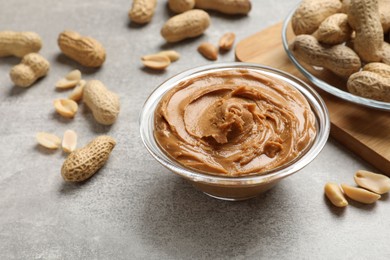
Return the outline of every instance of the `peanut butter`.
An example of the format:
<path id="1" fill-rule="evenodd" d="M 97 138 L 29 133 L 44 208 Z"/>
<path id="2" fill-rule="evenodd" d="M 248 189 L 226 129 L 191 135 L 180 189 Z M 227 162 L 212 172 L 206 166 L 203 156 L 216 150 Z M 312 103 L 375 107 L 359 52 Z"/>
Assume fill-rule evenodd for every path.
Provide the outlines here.
<path id="1" fill-rule="evenodd" d="M 235 69 L 223 71 L 212 72 L 181 82 L 165 94 L 158 105 L 155 112 L 155 138 L 158 144 L 170 157 L 186 167 L 209 174 L 235 177 L 258 174 L 264 174 L 268 171 L 285 165 L 292 161 L 310 146 L 316 134 L 315 117 L 308 103 L 303 95 L 289 84 L 257 72 L 243 69 Z"/>

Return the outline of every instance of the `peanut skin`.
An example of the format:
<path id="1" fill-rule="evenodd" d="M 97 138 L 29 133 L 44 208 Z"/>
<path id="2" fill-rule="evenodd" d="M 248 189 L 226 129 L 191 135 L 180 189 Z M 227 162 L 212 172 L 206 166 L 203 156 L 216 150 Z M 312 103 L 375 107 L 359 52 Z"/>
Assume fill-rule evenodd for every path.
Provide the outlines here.
<path id="1" fill-rule="evenodd" d="M 30 53 L 37 52 L 41 49 L 42 45 L 42 41 L 40 37 L 37 33 L 33 32 L 24 32 L 4 31 L 0 31 L 0 57 L 13 56 L 20 57 L 20 58 Z"/>
<path id="2" fill-rule="evenodd" d="M 118 116 L 120 108 L 120 104 L 119 97 L 114 93 L 108 90 L 103 84 L 103 83 L 97 80 L 92 80 L 87 82 L 84 88 L 83 93 L 83 100 L 85 103 L 91 110 L 96 121 L 104 125 L 109 125 L 113 124 L 116 120 Z"/>
<path id="3" fill-rule="evenodd" d="M 157 1 L 155 0 L 133 0 L 132 6 L 128 14 L 131 21 L 140 24 L 145 24 L 151 21 L 155 11 Z"/>
<path id="4" fill-rule="evenodd" d="M 323 21 L 328 17 L 336 13 L 340 12 L 342 5 L 340 0 L 303 0 L 298 7 L 292 17 L 291 22 L 293 30 L 296 35 L 305 34 L 311 34 L 315 32 Z"/>
<path id="5" fill-rule="evenodd" d="M 225 14 L 232 15 L 246 15 L 250 12 L 251 8 L 251 2 L 248 0 L 196 0 L 196 8 L 208 10 L 212 10 L 220 12 Z"/>
<path id="6" fill-rule="evenodd" d="M 354 41 L 354 49 L 358 54 L 363 61 L 367 62 L 371 62 L 380 61 L 382 57 L 382 45 L 384 41 L 383 30 L 380 21 L 379 9 L 378 4 L 378 0 L 352 0 L 348 9 L 348 21 L 352 28 L 355 30 L 356 34 Z"/>
<path id="7" fill-rule="evenodd" d="M 76 32 L 72 31 L 64 31 L 59 35 L 58 40 L 58 44 L 61 50 L 65 55 L 81 64 L 82 65 L 88 67 L 100 67 L 104 62 L 106 57 L 106 53 L 104 48 L 101 43 L 94 39 L 89 37 L 82 36 Z"/>
<path id="8" fill-rule="evenodd" d="M 190 38 L 196 37 L 202 34 L 209 27 L 210 23 L 210 16 L 206 12 L 202 10 L 194 9 L 195 10 L 190 10 L 183 13 L 175 16 L 169 19 L 163 26 L 161 30 L 161 34 L 167 42 L 177 42 L 185 39 Z"/>
<path id="9" fill-rule="evenodd" d="M 361 66 L 360 58 L 353 50 L 348 47 L 341 44 L 330 47 L 323 47 L 317 40 L 314 36 L 310 35 L 298 35 L 295 39 L 291 46 L 291 50 L 292 50 L 298 59 L 311 65 L 316 66 L 323 67 L 331 71 L 337 75 L 341 77 L 347 78 L 352 74 L 360 70 Z"/>
<path id="10" fill-rule="evenodd" d="M 332 15 L 327 18 L 321 23 L 319 27 L 312 35 L 317 38 L 319 42 L 332 45 L 339 44 L 348 41 L 351 37 L 352 29 L 348 23 L 348 18 L 346 14 L 341 13 L 337 13 Z"/>
<path id="11" fill-rule="evenodd" d="M 13 67 L 10 72 L 10 77 L 12 81 L 16 86 L 23 87 L 28 87 L 32 85 L 35 81 L 44 76 L 48 73 L 50 66 L 49 62 L 45 58 L 40 55 L 36 53 L 30 53 L 23 57 L 21 63 Z"/>

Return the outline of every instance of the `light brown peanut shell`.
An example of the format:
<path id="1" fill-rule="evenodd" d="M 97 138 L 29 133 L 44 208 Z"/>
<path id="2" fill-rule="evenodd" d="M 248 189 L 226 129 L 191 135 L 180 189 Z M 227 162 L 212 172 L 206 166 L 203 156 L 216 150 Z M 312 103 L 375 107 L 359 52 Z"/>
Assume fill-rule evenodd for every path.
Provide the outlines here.
<path id="1" fill-rule="evenodd" d="M 144 24 L 150 22 L 154 14 L 156 6 L 157 0 L 133 0 L 132 6 L 130 10 L 129 11 L 128 15 L 131 21 L 140 24 Z"/>
<path id="2" fill-rule="evenodd" d="M 375 202 L 379 199 L 381 198 L 381 196 L 375 193 L 368 191 L 364 189 L 359 188 L 350 186 L 345 184 L 341 184 L 341 186 L 345 194 L 350 198 L 356 201 L 366 204 L 371 204 Z"/>
<path id="3" fill-rule="evenodd" d="M 96 121 L 101 124 L 105 125 L 109 125 L 113 124 L 116 120 L 118 116 L 120 109 L 120 103 L 118 95 L 111 91 L 106 88 L 103 83 L 97 80 L 91 80 L 86 83 L 83 92 L 83 100 L 86 105 L 90 108 Z"/>
<path id="4" fill-rule="evenodd" d="M 169 19 L 163 26 L 161 30 L 161 34 L 167 42 L 177 42 L 185 39 L 190 38 L 196 37 L 204 33 L 205 30 L 209 27 L 210 23 L 210 17 L 206 11 L 195 9 L 194 10 L 190 10 L 183 13 L 175 16 Z"/>
<path id="5" fill-rule="evenodd" d="M 389 65 L 390 65 L 390 44 L 386 42 L 383 42 L 382 49 L 383 47 L 382 52 L 382 57 L 381 61 L 386 64 Z"/>
<path id="6" fill-rule="evenodd" d="M 341 77 L 348 78 L 352 74 L 360 70 L 361 66 L 361 62 L 359 57 L 353 50 L 348 47 L 341 44 L 330 47 L 323 47 L 314 36 L 310 35 L 298 35 L 294 40 L 290 47 L 294 54 L 299 60 L 307 63 L 311 65 L 316 66 L 323 67 L 331 71 L 337 75 Z"/>
<path id="7" fill-rule="evenodd" d="M 13 67 L 10 72 L 10 77 L 12 81 L 16 86 L 23 87 L 28 87 L 32 85 L 40 78 L 46 75 L 49 71 L 50 65 L 48 61 L 38 53 L 30 53 L 23 57 L 20 64 Z"/>
<path id="8" fill-rule="evenodd" d="M 13 56 L 19 57 L 21 58 L 27 54 L 37 52 L 41 49 L 42 45 L 42 41 L 40 37 L 37 33 L 33 32 L 26 32 L 4 31 L 0 31 L 0 57 Z"/>
<path id="9" fill-rule="evenodd" d="M 346 14 L 341 13 L 337 13 L 332 15 L 327 18 L 321 23 L 319 27 L 312 35 L 317 38 L 319 42 L 332 45 L 339 44 L 343 43 L 347 41 L 351 38 L 352 29 L 348 23 L 348 19 Z"/>
<path id="10" fill-rule="evenodd" d="M 69 154 L 62 166 L 61 170 L 61 174 L 64 180 L 70 182 L 78 182 L 85 181 L 93 175 L 105 164 L 108 159 L 111 152 L 114 148 L 116 144 L 115 140 L 111 137 L 107 136 L 99 136 L 90 142 L 88 145 Z"/>
<path id="11" fill-rule="evenodd" d="M 366 62 L 374 62 L 382 60 L 382 45 L 384 41 L 383 30 L 380 21 L 380 17 L 378 7 L 378 0 L 351 0 L 351 2 L 348 11 L 348 21 L 350 25 L 355 31 L 355 36 L 353 45 L 355 50 L 358 54 L 361 59 Z"/>
<path id="12" fill-rule="evenodd" d="M 189 10 L 193 9 L 195 5 L 195 0 L 168 0 L 168 5 L 171 11 L 175 13 L 182 13 Z"/>
<path id="13" fill-rule="evenodd" d="M 390 79 L 390 65 L 385 64 L 380 62 L 373 62 L 367 64 L 363 67 L 363 71 L 368 71 L 373 72 L 385 77 L 389 77 Z"/>
<path id="14" fill-rule="evenodd" d="M 390 0 L 378 0 L 380 19 L 380 20 L 384 33 L 386 33 L 390 31 L 390 11 L 389 13 L 390 7 Z M 347 14 L 349 9 L 350 3 L 351 5 L 351 0 L 342 0 L 342 7 L 341 12 L 342 12 Z"/>
<path id="15" fill-rule="evenodd" d="M 382 76 L 377 73 L 369 71 L 359 71 L 359 72 L 352 74 L 349 78 L 347 82 L 347 88 L 350 93 L 363 97 L 380 101 L 390 102 L 390 78 Z"/>
<path id="16" fill-rule="evenodd" d="M 291 22 L 293 30 L 296 35 L 305 34 L 311 34 L 315 32 L 323 21 L 328 17 L 336 13 L 340 12 L 342 5 L 340 0 L 303 0 L 298 7 L 291 18 Z"/>
<path id="17" fill-rule="evenodd" d="M 70 58 L 76 61 L 82 65 L 88 67 L 100 67 L 104 62 L 106 57 L 106 53 L 104 48 L 101 43 L 94 39 L 90 37 L 82 36 L 78 33 L 73 31 L 64 31 L 59 35 L 58 39 L 58 43 L 59 47 L 64 54 Z"/>
<path id="18" fill-rule="evenodd" d="M 378 194 L 384 194 L 390 191 L 390 178 L 381 174 L 377 174 L 372 172 L 362 170 L 358 170 L 354 176 L 355 183 L 359 185 L 359 186 L 369 190 Z"/>
<path id="19" fill-rule="evenodd" d="M 251 4 L 250 0 L 196 0 L 196 3 L 195 7 L 200 9 L 211 10 L 230 15 L 245 15 L 249 13 L 251 9 Z"/>

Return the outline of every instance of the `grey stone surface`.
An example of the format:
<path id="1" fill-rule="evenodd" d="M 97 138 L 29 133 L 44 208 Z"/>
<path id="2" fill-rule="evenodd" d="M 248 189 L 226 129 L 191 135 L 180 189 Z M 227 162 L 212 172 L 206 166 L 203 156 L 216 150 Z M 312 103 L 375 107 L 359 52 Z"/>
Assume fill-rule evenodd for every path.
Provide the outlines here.
<path id="1" fill-rule="evenodd" d="M 169 15 L 165 1 L 159 1 L 154 20 L 146 26 L 138 26 L 128 23 L 127 12 L 131 1 L 96 1 L 0 0 L 0 30 L 29 30 L 38 32 L 43 38 L 44 46 L 41 52 L 51 63 L 51 73 L 29 89 L 14 88 L 7 73 L 20 60 L 15 58 L 0 58 L 0 259 L 265 259 L 389 259 L 390 204 L 388 196 L 370 207 L 354 203 L 344 210 L 338 210 L 329 205 L 323 194 L 323 186 L 328 181 L 352 183 L 354 170 L 372 168 L 331 139 L 318 157 L 302 171 L 288 178 L 266 194 L 251 200 L 236 203 L 220 201 L 209 197 L 194 189 L 191 185 L 159 165 L 145 150 L 139 137 L 138 116 L 145 99 L 156 86 L 171 76 L 191 67 L 209 63 L 195 51 L 197 46 L 203 40 L 215 42 L 225 31 L 235 31 L 238 41 L 282 19 L 298 1 L 253 1 L 253 9 L 248 17 L 234 18 L 212 13 L 212 25 L 204 36 L 178 44 L 166 45 L 158 32 Z M 65 157 L 61 151 L 48 152 L 36 145 L 35 132 L 46 131 L 61 135 L 67 129 L 74 129 L 79 135 L 79 144 L 83 145 L 99 134 L 109 134 L 119 141 L 107 165 L 95 176 L 83 184 L 65 184 L 60 175 L 60 168 Z M 55 91 L 54 83 L 75 67 L 81 69 L 85 79 L 99 79 L 121 96 L 122 108 L 118 122 L 111 127 L 104 127 L 96 124 L 89 111 L 82 106 L 77 116 L 72 120 L 63 119 L 54 113 L 52 101 L 69 93 Z M 60 54 L 56 41 L 58 34 L 67 28 L 92 36 L 101 41 L 107 50 L 107 61 L 100 70 L 85 69 Z M 159 73 L 143 69 L 139 60 L 141 55 L 155 52 L 163 48 L 174 48 L 182 54 L 182 58 L 170 66 L 167 71 Z M 220 61 L 233 61 L 235 55 L 231 52 L 220 57 Z"/>

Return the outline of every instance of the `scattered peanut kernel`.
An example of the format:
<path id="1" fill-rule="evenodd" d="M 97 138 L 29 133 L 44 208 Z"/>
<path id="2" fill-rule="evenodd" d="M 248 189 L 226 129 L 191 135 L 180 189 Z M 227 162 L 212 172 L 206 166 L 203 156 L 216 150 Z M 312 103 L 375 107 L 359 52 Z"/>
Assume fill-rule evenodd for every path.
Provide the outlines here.
<path id="1" fill-rule="evenodd" d="M 58 137 L 56 135 L 44 132 L 38 132 L 36 135 L 36 139 L 39 144 L 44 147 L 50 149 L 57 149 L 61 143 L 61 139 Z"/>
<path id="2" fill-rule="evenodd" d="M 54 106 L 57 112 L 58 113 L 64 117 L 69 118 L 73 118 L 76 113 L 78 109 L 78 106 L 76 102 L 72 100 L 68 99 L 56 99 L 54 102 Z"/>
<path id="3" fill-rule="evenodd" d="M 64 133 L 64 135 L 62 141 L 62 148 L 64 152 L 69 153 L 73 152 L 76 148 L 77 144 L 77 135 L 75 131 L 71 130 L 66 130 Z"/>
<path id="4" fill-rule="evenodd" d="M 226 33 L 220 38 L 219 43 L 219 48 L 222 50 L 228 51 L 229 50 L 232 48 L 235 40 L 235 34 L 231 32 L 227 32 L 229 33 Z"/>
<path id="5" fill-rule="evenodd" d="M 73 88 L 74 87 L 78 84 L 81 79 L 81 72 L 78 70 L 73 70 L 64 77 L 66 78 L 63 78 L 58 81 L 57 82 L 55 86 L 56 88 L 61 89 Z"/>
<path id="6" fill-rule="evenodd" d="M 147 55 L 142 57 L 141 59 L 145 67 L 158 70 L 163 70 L 169 66 L 171 62 L 169 57 L 165 55 L 155 54 L 151 54 L 153 55 Z"/>
<path id="7" fill-rule="evenodd" d="M 156 54 L 160 55 L 164 55 L 167 56 L 170 60 L 172 62 L 176 61 L 180 58 L 180 54 L 177 52 L 173 50 L 166 50 L 164 51 L 159 52 Z"/>
<path id="8" fill-rule="evenodd" d="M 390 191 L 390 178 L 386 176 L 367 171 L 362 170 L 358 170 L 354 176 L 355 183 L 356 182 L 359 186 L 369 190 L 378 194 L 382 194 L 386 193 Z"/>
<path id="9" fill-rule="evenodd" d="M 69 94 L 69 99 L 73 100 L 77 102 L 81 100 L 83 96 L 83 95 L 84 86 L 86 85 L 86 81 L 84 80 L 80 80 L 79 84 L 75 87 L 70 95 Z"/>
<path id="10" fill-rule="evenodd" d="M 341 184 L 341 186 L 345 194 L 350 198 L 356 201 L 366 204 L 371 204 L 375 202 L 379 199 L 381 198 L 381 196 L 375 193 L 368 191 L 364 189 L 350 186 L 345 184 Z"/>
<path id="11" fill-rule="evenodd" d="M 80 70 L 74 70 L 70 72 L 65 76 L 66 79 L 71 80 L 75 80 L 80 81 L 81 79 L 81 74 Z"/>
<path id="12" fill-rule="evenodd" d="M 348 203 L 341 189 L 338 184 L 332 183 L 327 183 L 324 188 L 325 193 L 327 197 L 332 203 L 334 205 L 337 207 L 345 207 L 349 204 Z"/>
<path id="13" fill-rule="evenodd" d="M 198 46 L 198 52 L 204 56 L 206 58 L 210 60 L 217 60 L 218 58 L 218 53 L 217 46 L 216 48 L 213 44 L 206 42 L 202 43 Z"/>

